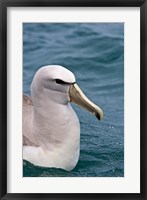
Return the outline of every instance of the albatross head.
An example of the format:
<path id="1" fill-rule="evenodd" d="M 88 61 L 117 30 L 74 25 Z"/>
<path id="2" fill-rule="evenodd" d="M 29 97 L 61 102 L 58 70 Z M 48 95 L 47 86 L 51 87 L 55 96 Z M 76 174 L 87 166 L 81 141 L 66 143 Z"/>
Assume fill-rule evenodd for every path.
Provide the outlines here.
<path id="1" fill-rule="evenodd" d="M 32 96 L 39 96 L 39 92 L 40 94 L 44 93 L 49 94 L 50 101 L 52 101 L 55 103 L 61 104 L 65 105 L 71 102 L 73 102 L 90 112 L 94 115 L 100 120 L 103 118 L 103 112 L 100 107 L 99 107 L 93 103 L 86 97 L 77 84 L 73 73 L 67 69 L 61 66 L 57 65 L 48 65 L 50 66 L 45 66 L 41 68 L 37 71 L 35 75 L 31 86 L 31 90 L 32 98 L 34 97 Z"/>

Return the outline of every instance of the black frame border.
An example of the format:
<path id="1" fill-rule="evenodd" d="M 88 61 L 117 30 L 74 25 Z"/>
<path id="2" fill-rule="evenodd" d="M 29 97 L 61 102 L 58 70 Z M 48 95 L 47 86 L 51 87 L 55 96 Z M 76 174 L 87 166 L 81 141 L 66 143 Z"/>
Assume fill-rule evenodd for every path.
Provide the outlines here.
<path id="1" fill-rule="evenodd" d="M 58 199 L 62 200 L 67 199 L 101 199 L 106 200 L 110 199 L 125 200 L 137 200 L 135 199 L 143 200 L 147 200 L 147 162 L 147 144 L 146 140 L 147 128 L 147 108 L 146 104 L 147 100 L 147 81 L 146 77 L 147 71 L 147 57 L 146 59 L 147 51 L 147 0 L 1 0 L 0 5 L 0 178 L 0 199 L 18 199 L 22 200 L 29 199 Z M 119 194 L 115 193 L 107 194 L 98 193 L 88 194 L 83 193 L 77 194 L 73 193 L 67 194 L 63 194 L 31 193 L 26 194 L 22 193 L 7 193 L 7 8 L 10 7 L 140 7 L 140 25 L 141 23 L 140 32 L 141 35 L 140 40 L 141 47 L 140 58 L 141 58 L 140 65 L 140 92 L 141 90 L 140 99 L 140 112 L 141 116 L 140 121 L 141 126 L 140 128 L 141 144 L 140 142 L 141 152 L 140 156 L 141 160 L 140 166 L 141 166 L 140 176 L 141 178 L 140 193 L 126 194 L 128 193 Z"/>

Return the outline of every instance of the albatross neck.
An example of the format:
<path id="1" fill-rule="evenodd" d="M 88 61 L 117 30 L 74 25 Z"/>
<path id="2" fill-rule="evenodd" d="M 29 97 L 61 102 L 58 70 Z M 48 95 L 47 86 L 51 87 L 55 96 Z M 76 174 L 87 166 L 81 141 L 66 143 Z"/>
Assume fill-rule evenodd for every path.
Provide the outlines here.
<path id="1" fill-rule="evenodd" d="M 65 104 L 59 104 L 52 101 L 48 99 L 48 100 L 44 102 L 41 98 L 37 103 L 36 105 L 34 101 L 34 105 L 33 118 L 32 129 L 33 131 L 31 132 L 33 141 L 36 144 L 45 148 L 51 149 L 54 148 L 53 145 L 57 147 L 63 145 L 69 141 L 71 141 L 71 138 L 73 138 L 73 143 L 79 143 L 80 133 L 80 127 L 78 118 L 76 114 L 69 103 Z"/>

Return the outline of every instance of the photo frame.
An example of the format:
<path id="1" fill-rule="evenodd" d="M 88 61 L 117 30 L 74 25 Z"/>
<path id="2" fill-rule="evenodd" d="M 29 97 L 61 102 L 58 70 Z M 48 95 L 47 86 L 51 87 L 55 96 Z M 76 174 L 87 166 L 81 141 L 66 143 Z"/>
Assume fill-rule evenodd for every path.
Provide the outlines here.
<path id="1" fill-rule="evenodd" d="M 137 0 L 127 1 L 123 0 L 118 2 L 119 1 L 101 1 L 97 0 L 93 1 L 54 1 L 49 0 L 47 1 L 35 1 L 31 0 L 31 1 L 24 0 L 20 1 L 7 0 L 0 3 L 0 11 L 1 15 L 0 20 L 0 28 L 1 32 L 0 43 L 1 44 L 0 49 L 0 58 L 1 62 L 0 73 L 1 77 L 0 92 L 0 105 L 1 115 L 0 126 L 1 130 L 0 139 L 1 143 L 0 160 L 1 165 L 0 170 L 1 180 L 0 189 L 0 195 L 1 199 L 43 199 L 41 198 L 48 199 L 79 199 L 83 198 L 90 199 L 114 199 L 112 198 L 121 199 L 141 199 L 145 200 L 147 198 L 146 185 L 147 176 L 146 178 L 147 171 L 146 168 L 147 164 L 146 133 L 146 102 L 147 98 L 146 91 L 146 50 L 147 46 L 146 41 L 146 32 L 147 24 L 146 20 L 147 18 L 146 14 L 147 10 L 147 1 L 135 1 Z M 10 107 L 8 104 L 9 99 L 8 98 L 9 94 L 7 89 L 9 76 L 9 72 L 7 56 L 8 52 L 8 43 L 9 41 L 7 35 L 8 25 L 7 21 L 8 19 L 7 14 L 8 8 L 12 7 L 23 7 L 27 8 L 32 7 L 36 8 L 39 7 L 78 7 L 76 8 L 97 7 L 101 8 L 104 7 L 114 7 L 116 8 L 121 7 L 128 8 L 126 7 L 132 8 L 136 7 L 140 8 L 140 66 L 140 193 L 136 192 L 130 193 L 94 193 L 82 193 L 84 192 L 76 193 L 36 193 L 20 193 L 22 192 L 14 193 L 9 193 L 7 190 L 9 179 L 10 174 L 8 172 L 8 160 L 11 159 L 8 153 L 9 143 L 9 139 L 7 135 L 9 128 L 8 120 L 9 116 L 8 115 Z"/>

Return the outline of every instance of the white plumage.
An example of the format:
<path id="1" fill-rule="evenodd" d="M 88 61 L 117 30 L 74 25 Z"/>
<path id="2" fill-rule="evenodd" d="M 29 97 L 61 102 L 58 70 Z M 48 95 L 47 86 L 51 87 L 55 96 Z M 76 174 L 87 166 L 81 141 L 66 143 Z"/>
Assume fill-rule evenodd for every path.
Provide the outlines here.
<path id="1" fill-rule="evenodd" d="M 79 158 L 80 144 L 80 126 L 78 118 L 75 112 L 71 106 L 70 101 L 72 101 L 83 107 L 94 114 L 100 119 L 104 116 L 102 110 L 87 99 L 75 82 L 75 77 L 73 73 L 62 66 L 54 65 L 49 66 L 45 66 L 39 69 L 36 73 L 33 79 L 31 86 L 31 97 L 24 95 L 23 102 L 23 144 L 24 142 L 23 151 L 23 159 L 27 160 L 36 165 L 46 167 L 52 167 L 61 168 L 67 170 L 71 170 L 75 167 L 77 163 Z"/>

